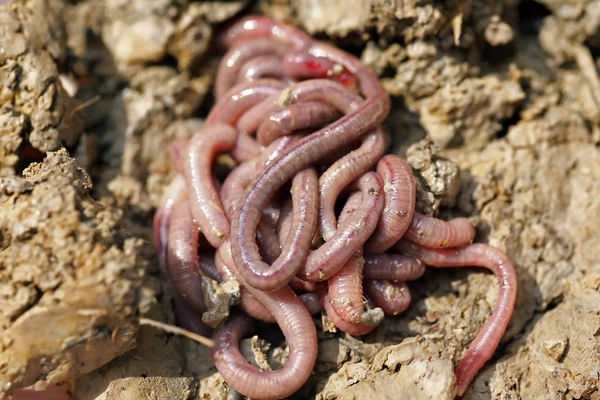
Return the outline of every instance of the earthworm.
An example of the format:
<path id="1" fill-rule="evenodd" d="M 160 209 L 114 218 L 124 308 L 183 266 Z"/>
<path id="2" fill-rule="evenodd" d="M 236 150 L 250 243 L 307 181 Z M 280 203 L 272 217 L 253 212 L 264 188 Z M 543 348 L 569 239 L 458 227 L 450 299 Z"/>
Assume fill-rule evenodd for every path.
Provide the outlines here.
<path id="1" fill-rule="evenodd" d="M 379 307 L 388 315 L 396 315 L 406 310 L 410 306 L 411 296 L 408 287 L 405 282 L 400 281 L 396 282 L 388 280 L 364 280 L 364 289 L 367 295 L 374 304 Z"/>
<path id="2" fill-rule="evenodd" d="M 281 249 L 281 256 L 270 266 L 262 261 L 256 244 L 253 239 L 255 236 L 254 229 L 249 231 L 251 238 L 245 238 L 248 245 L 244 247 L 232 246 L 232 253 L 234 261 L 245 281 L 254 288 L 269 291 L 280 288 L 288 283 L 299 271 L 307 257 L 316 228 L 318 212 L 318 179 L 315 171 L 310 168 L 297 174 L 292 181 L 293 217 L 290 232 Z M 258 220 L 262 210 L 254 209 L 255 215 L 249 218 L 253 220 Z"/>
<path id="3" fill-rule="evenodd" d="M 160 270 L 163 277 L 168 277 L 167 266 L 168 228 L 172 213 L 174 207 L 186 198 L 187 194 L 185 181 L 182 176 L 177 175 L 165 189 L 159 205 L 153 219 L 153 244 L 158 256 L 158 261 Z"/>
<path id="4" fill-rule="evenodd" d="M 229 173 L 222 185 L 220 195 L 224 210 L 228 218 L 231 218 L 238 203 L 243 195 L 246 188 L 252 181 L 253 176 L 257 173 L 257 159 L 252 159 L 242 163 Z"/>
<path id="5" fill-rule="evenodd" d="M 323 57 L 317 57 L 310 54 L 305 51 L 299 50 L 293 50 L 288 52 L 283 56 L 282 63 L 282 70 L 286 76 L 301 79 L 317 79 L 326 78 L 334 73 L 334 68 L 335 64 L 330 59 Z"/>
<path id="6" fill-rule="evenodd" d="M 173 209 L 168 231 L 167 262 L 168 275 L 172 284 L 185 302 L 199 314 L 207 310 L 204 304 L 200 275 L 200 265 L 198 253 L 198 241 L 199 231 L 192 218 L 188 202 L 184 201 L 178 206 Z"/>
<path id="7" fill-rule="evenodd" d="M 362 253 L 362 247 L 353 254 L 339 271 L 328 280 L 328 294 L 332 308 L 335 312 L 342 320 L 356 324 L 358 323 L 375 326 L 379 324 L 385 315 L 380 308 L 372 310 L 365 306 L 363 296 L 363 273 L 364 259 Z M 340 215 L 339 221 L 341 226 L 361 205 L 362 197 L 366 193 L 355 192 L 347 201 Z"/>
<path id="8" fill-rule="evenodd" d="M 293 137 L 287 137 L 274 143 L 266 148 L 259 157 L 244 163 L 239 166 L 230 173 L 223 184 L 221 191 L 221 197 L 227 217 L 231 218 L 237 204 L 243 195 L 245 189 L 250 184 L 257 173 L 292 142 L 296 139 Z M 260 254 L 265 257 L 268 263 L 274 262 L 280 255 L 281 251 L 274 228 L 276 221 L 272 221 L 270 227 L 263 215 L 263 217 L 260 221 L 257 230 L 257 237 L 259 244 Z"/>
<path id="9" fill-rule="evenodd" d="M 244 162 L 252 159 L 258 156 L 262 152 L 263 148 L 255 139 L 251 137 L 246 135 L 238 134 L 237 140 L 235 146 L 231 149 L 230 154 L 236 161 L 240 162 Z"/>
<path id="10" fill-rule="evenodd" d="M 259 126 L 256 134 L 258 142 L 262 145 L 267 145 L 277 138 L 288 135 L 298 130 L 320 126 L 326 123 L 329 123 L 337 119 L 340 115 L 339 111 L 333 106 L 322 102 L 311 101 L 293 104 L 278 110 L 276 109 L 266 115 L 266 117 Z"/>
<path id="11" fill-rule="evenodd" d="M 317 357 L 317 339 L 316 330 L 308 309 L 296 295 L 290 287 L 286 285 L 275 290 L 268 292 L 256 289 L 246 283 L 233 263 L 231 271 L 249 293 L 253 296 L 272 314 L 279 325 L 286 339 L 289 349 L 289 357 L 282 369 L 275 371 L 262 371 L 247 362 L 240 352 L 238 346 L 239 340 L 249 326 L 239 317 L 229 318 L 222 328 L 217 329 L 213 337 L 215 344 L 213 351 L 213 359 L 218 370 L 231 387 L 249 397 L 261 399 L 284 398 L 296 392 L 306 381 L 311 373 Z M 218 251 L 229 252 L 230 241 L 226 241 Z"/>
<path id="12" fill-rule="evenodd" d="M 282 247 L 287 238 L 290 231 L 293 218 L 293 212 L 292 202 L 289 198 L 283 205 L 281 209 L 280 217 L 276 225 L 276 232 L 280 245 Z M 315 234 L 311 243 L 311 249 L 315 249 L 320 246 L 320 242 L 318 242 L 319 235 L 317 230 Z M 311 284 L 311 282 L 305 281 L 304 282 Z"/>
<path id="13" fill-rule="evenodd" d="M 283 56 L 282 69 L 284 74 L 289 77 L 294 78 L 308 79 L 327 78 L 331 79 L 340 83 L 347 87 L 355 87 L 357 83 L 356 77 L 340 64 L 337 64 L 325 57 L 318 57 L 302 51 L 290 51 Z"/>
<path id="14" fill-rule="evenodd" d="M 291 229 L 292 220 L 293 214 L 293 207 L 292 200 L 288 199 L 283 205 L 281 209 L 280 216 L 277 222 L 276 229 L 280 246 L 283 246 L 288 236 Z"/>
<path id="15" fill-rule="evenodd" d="M 275 158 L 285 150 L 297 138 L 291 137 L 285 137 L 271 144 L 262 152 L 260 156 L 251 160 L 244 162 L 236 168 L 228 175 L 223 184 L 221 190 L 221 197 L 227 217 L 231 218 L 235 210 L 238 203 L 243 196 L 247 186 L 251 184 L 257 174 Z"/>
<path id="16" fill-rule="evenodd" d="M 266 222 L 271 226 L 275 227 L 277 224 L 281 214 L 281 207 L 282 207 L 281 203 L 278 199 L 274 199 L 263 211 L 262 215 L 262 219 Z"/>
<path id="17" fill-rule="evenodd" d="M 191 138 L 186 159 L 185 178 L 191 197 L 190 206 L 192 215 L 210 244 L 216 248 L 230 235 L 230 225 L 223 208 L 219 194 L 212 183 L 212 163 L 217 154 L 230 150 L 235 145 L 237 138 L 237 132 L 228 125 L 220 124 L 210 124 L 205 126 Z"/>
<path id="18" fill-rule="evenodd" d="M 328 279 L 339 271 L 355 252 L 360 249 L 366 240 L 372 233 L 376 226 L 384 204 L 382 181 L 378 174 L 369 171 L 358 180 L 357 187 L 362 194 L 360 207 L 354 210 L 350 216 L 342 223 L 338 227 L 334 235 L 317 250 L 312 251 L 306 260 L 306 264 L 302 276 L 309 281 L 323 281 Z"/>
<path id="19" fill-rule="evenodd" d="M 230 49 L 220 62 L 217 72 L 217 76 L 215 82 L 215 96 L 218 101 L 230 90 L 244 65 L 248 61 L 258 56 L 269 55 L 273 54 L 282 56 L 289 50 L 289 46 L 278 41 L 266 38 L 256 38 L 256 39 L 245 41 L 242 46 L 235 46 Z"/>
<path id="20" fill-rule="evenodd" d="M 283 246 L 291 229 L 293 216 L 292 202 L 291 199 L 285 202 L 281 209 L 280 216 L 277 222 L 276 228 L 276 232 L 280 246 Z M 298 291 L 315 292 L 317 287 L 317 283 L 302 280 L 296 277 L 294 277 L 289 284 L 294 290 Z"/>
<path id="21" fill-rule="evenodd" d="M 390 139 L 388 134 L 382 129 L 377 129 L 365 136 L 361 145 L 358 149 L 352 151 L 341 158 L 329 167 L 321 176 L 319 180 L 319 224 L 319 228 L 321 235 L 325 241 L 330 240 L 337 230 L 337 223 L 334 209 L 336 200 L 343 189 L 360 176 L 370 169 L 385 152 L 390 144 Z"/>
<path id="22" fill-rule="evenodd" d="M 476 266 L 485 268 L 493 272 L 499 280 L 499 292 L 493 312 L 460 361 L 456 371 L 458 394 L 462 396 L 477 373 L 485 363 L 489 360 L 499 344 L 509 322 L 514 308 L 517 292 L 517 276 L 511 260 L 501 251 L 485 244 L 471 244 L 457 249 L 430 249 L 403 239 L 396 244 L 394 248 L 403 253 L 421 259 L 425 264 L 435 267 L 453 267 Z"/>
<path id="23" fill-rule="evenodd" d="M 282 79 L 284 78 L 283 69 L 283 63 L 281 59 L 268 55 L 258 56 L 246 62 L 239 71 L 237 82 L 244 81 L 250 82 L 262 78 L 271 78 Z"/>
<path id="24" fill-rule="evenodd" d="M 315 292 L 317 285 L 317 283 L 304 281 L 296 277 L 294 277 L 290 282 L 289 284 L 295 291 L 300 292 Z"/>
<path id="25" fill-rule="evenodd" d="M 270 37 L 299 48 L 305 47 L 313 43 L 312 38 L 302 31 L 292 26 L 276 22 L 268 17 L 260 16 L 246 16 L 236 21 L 227 28 L 219 38 L 219 43 L 222 48 L 229 48 L 241 41 L 249 40 L 262 37 Z"/>
<path id="26" fill-rule="evenodd" d="M 169 154 L 172 168 L 178 175 L 185 176 L 185 159 L 187 155 L 189 147 L 190 138 L 177 138 L 172 141 L 169 147 Z M 220 188 L 220 183 L 216 176 L 212 176 L 212 181 L 215 188 Z M 243 152 L 245 156 L 255 157 L 255 154 L 249 154 L 249 152 L 254 150 L 244 149 Z M 237 144 L 236 142 L 236 148 L 239 144 L 239 139 Z M 235 147 L 232 152 L 236 151 Z"/>
<path id="27" fill-rule="evenodd" d="M 238 119 L 236 126 L 240 134 L 251 135 L 255 133 L 267 114 L 276 109 L 281 107 L 277 102 L 277 101 L 282 92 L 278 92 L 267 97 L 253 106 Z"/>
<path id="28" fill-rule="evenodd" d="M 328 317 L 335 326 L 339 329 L 349 334 L 358 336 L 365 335 L 373 330 L 376 326 L 371 324 L 361 323 L 354 323 L 344 320 L 336 313 L 331 304 L 331 300 L 328 294 L 322 297 L 321 304 L 325 311 Z"/>
<path id="29" fill-rule="evenodd" d="M 206 124 L 221 123 L 227 124 L 234 126 L 242 115 L 256 104 L 263 100 L 271 95 L 276 94 L 286 87 L 285 83 L 272 79 L 260 79 L 255 81 L 241 83 L 231 88 L 211 110 L 206 119 Z"/>
<path id="30" fill-rule="evenodd" d="M 425 271 L 425 265 L 419 260 L 413 257 L 396 254 L 369 254 L 364 256 L 365 260 L 365 266 L 363 274 L 364 278 L 370 280 L 412 281 L 421 277 Z"/>
<path id="31" fill-rule="evenodd" d="M 445 221 L 423 215 L 419 213 L 415 212 L 411 222 L 404 236 L 408 240 L 430 248 L 450 248 L 463 246 L 472 243 L 475 235 L 475 229 L 466 218 L 456 218 L 449 221 Z"/>
<path id="32" fill-rule="evenodd" d="M 411 224 L 413 218 L 416 200 L 416 186 L 413 174 L 411 168 L 405 160 L 395 155 L 388 155 L 381 158 L 377 164 L 377 172 L 382 177 L 384 185 L 385 200 L 385 204 L 383 212 L 376 229 L 365 245 L 365 252 L 370 253 L 382 253 L 389 249 L 404 235 Z"/>
<path id="33" fill-rule="evenodd" d="M 221 278 L 214 260 L 214 250 L 210 253 L 199 253 L 199 266 L 200 270 L 205 276 L 218 282 L 220 282 Z"/>
<path id="34" fill-rule="evenodd" d="M 259 245 L 259 251 L 260 255 L 266 264 L 274 264 L 281 254 L 281 248 L 275 230 L 264 221 L 262 218 L 257 229 L 257 241 Z"/>

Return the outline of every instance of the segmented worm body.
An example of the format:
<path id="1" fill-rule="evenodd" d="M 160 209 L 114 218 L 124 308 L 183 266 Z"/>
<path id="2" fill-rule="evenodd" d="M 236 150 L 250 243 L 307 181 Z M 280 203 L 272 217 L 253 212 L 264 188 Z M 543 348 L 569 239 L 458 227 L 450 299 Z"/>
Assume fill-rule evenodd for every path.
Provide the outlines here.
<path id="1" fill-rule="evenodd" d="M 409 308 L 411 297 L 407 282 L 421 278 L 427 264 L 436 267 L 482 266 L 497 274 L 501 291 L 494 311 L 456 368 L 459 395 L 463 394 L 468 385 L 499 344 L 514 308 L 517 285 L 515 270 L 505 254 L 484 244 L 472 244 L 476 231 L 466 218 L 444 221 L 415 212 L 416 188 L 413 173 L 406 161 L 396 155 L 387 155 L 391 136 L 381 125 L 390 110 L 390 99 L 375 75 L 354 57 L 327 44 L 316 41 L 298 29 L 263 17 L 246 17 L 227 28 L 218 40 L 227 52 L 218 69 L 215 85 L 215 103 L 202 128 L 189 140 L 175 140 L 170 151 L 175 177 L 165 193 L 154 220 L 154 241 L 162 273 L 177 288 L 176 311 L 183 325 L 200 332 L 199 315 L 204 309 L 201 281 L 203 275 L 219 281 L 238 280 L 242 286 L 240 306 L 214 334 L 215 345 L 213 354 L 216 367 L 230 386 L 244 395 L 258 399 L 275 399 L 291 395 L 305 383 L 312 371 L 317 356 L 317 334 L 311 315 L 323 310 L 339 330 L 355 335 L 365 335 L 377 326 L 385 314 L 396 315 Z M 254 319 L 280 325 L 291 352 L 282 370 L 263 371 L 251 365 L 240 353 L 237 342 L 252 329 Z M 227 152 L 237 162 L 223 182 L 217 180 L 212 168 L 217 155 Z"/>

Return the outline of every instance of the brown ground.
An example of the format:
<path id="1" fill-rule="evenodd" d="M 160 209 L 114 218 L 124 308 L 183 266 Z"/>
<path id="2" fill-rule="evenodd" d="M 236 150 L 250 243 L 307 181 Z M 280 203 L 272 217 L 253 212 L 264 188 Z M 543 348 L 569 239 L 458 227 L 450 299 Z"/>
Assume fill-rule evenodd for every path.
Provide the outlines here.
<path id="1" fill-rule="evenodd" d="M 298 25 L 357 54 L 380 75 L 395 104 L 387 123 L 395 137 L 394 151 L 408 158 L 419 183 L 418 206 L 425 213 L 446 217 L 469 215 L 478 228 L 478 240 L 504 249 L 516 264 L 520 287 L 516 310 L 501 348 L 464 397 L 468 399 L 600 399 L 600 181 L 600 0 L 445 0 L 368 1 L 356 0 L 266 0 L 254 5 L 244 1 L 133 0 L 19 0 L 0 7 L 0 347 L 0 397 L 25 386 L 69 382 L 77 399 L 236 399 L 212 366 L 208 350 L 185 339 L 137 325 L 139 315 L 172 323 L 169 290 L 158 282 L 156 261 L 149 241 L 151 216 L 170 173 L 165 145 L 173 138 L 192 135 L 211 103 L 212 78 L 219 55 L 210 51 L 211 38 L 221 22 L 250 8 Z M 402 316 L 386 319 L 382 326 L 362 340 L 337 333 L 321 333 L 321 351 L 314 375 L 297 397 L 325 399 L 452 399 L 455 394 L 453 368 L 490 313 L 497 293 L 497 281 L 487 272 L 468 270 L 432 270 L 411 285 L 414 305 Z M 275 362 L 285 355 L 285 346 L 274 342 L 266 355 Z M 258 339 L 244 341 L 248 353 L 264 347 Z"/>

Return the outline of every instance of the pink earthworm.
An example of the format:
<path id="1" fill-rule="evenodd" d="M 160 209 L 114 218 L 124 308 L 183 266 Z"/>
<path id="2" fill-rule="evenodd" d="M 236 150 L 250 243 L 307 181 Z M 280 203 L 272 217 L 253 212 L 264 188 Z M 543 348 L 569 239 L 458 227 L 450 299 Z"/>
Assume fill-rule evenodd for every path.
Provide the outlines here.
<path id="1" fill-rule="evenodd" d="M 240 352 L 237 344 L 248 324 L 238 322 L 238 318 L 229 318 L 222 328 L 217 329 L 213 337 L 215 344 L 213 351 L 213 358 L 215 365 L 225 380 L 231 387 L 249 397 L 257 399 L 267 399 L 284 398 L 296 392 L 306 381 L 310 375 L 315 364 L 318 349 L 316 330 L 308 309 L 296 295 L 290 287 L 286 285 L 273 291 L 265 292 L 254 288 L 246 283 L 233 263 L 231 271 L 246 290 L 260 302 L 272 314 L 279 325 L 285 337 L 289 347 L 289 357 L 282 369 L 274 371 L 262 371 L 247 362 Z M 231 250 L 228 240 L 217 251 L 225 253 Z"/>
<path id="2" fill-rule="evenodd" d="M 335 65 L 333 61 L 324 57 L 317 57 L 310 54 L 305 51 L 299 50 L 293 50 L 287 52 L 282 59 L 282 66 L 284 74 L 287 76 L 300 79 L 319 79 L 326 78 L 334 73 L 334 69 Z"/>
<path id="3" fill-rule="evenodd" d="M 413 257 L 396 254 L 369 254 L 364 256 L 365 260 L 365 265 L 363 274 L 364 279 L 375 280 L 410 281 L 420 278 L 425 273 L 425 265 L 419 260 Z"/>
<path id="4" fill-rule="evenodd" d="M 270 37 L 291 45 L 297 48 L 307 47 L 313 43 L 313 39 L 304 32 L 292 26 L 280 23 L 275 21 L 270 18 L 262 16 L 246 16 L 236 21 L 224 30 L 218 39 L 221 47 L 225 48 L 229 48 L 238 43 L 245 41 L 263 37 Z"/>
<path id="5" fill-rule="evenodd" d="M 241 45 L 230 48 L 221 61 L 218 68 L 215 83 L 215 96 L 218 102 L 234 84 L 241 70 L 247 62 L 259 56 L 270 55 L 277 55 L 281 57 L 289 50 L 289 46 L 279 41 L 268 38 L 255 38 L 257 39 L 247 40 Z"/>
<path id="6" fill-rule="evenodd" d="M 416 186 L 412 170 L 406 161 L 400 157 L 395 155 L 387 155 L 380 159 L 377 165 L 377 173 L 382 177 L 384 184 L 385 200 L 385 204 L 383 212 L 376 229 L 365 245 L 365 253 L 382 253 L 391 248 L 405 233 L 409 229 L 414 214 L 416 199 Z"/>
<path id="7" fill-rule="evenodd" d="M 318 180 L 315 170 L 308 169 L 298 173 L 292 181 L 293 217 L 290 232 L 281 249 L 281 256 L 270 266 L 262 261 L 255 241 L 251 241 L 248 246 L 242 249 L 232 245 L 232 253 L 235 264 L 247 284 L 257 289 L 269 291 L 277 289 L 288 283 L 299 271 L 307 257 L 316 228 L 318 213 Z M 255 209 L 257 215 L 250 218 L 257 220 L 262 210 Z"/>
<path id="8" fill-rule="evenodd" d="M 283 71 L 283 63 L 281 59 L 272 55 L 264 55 L 262 56 L 256 56 L 245 63 L 241 68 L 238 74 L 237 82 L 250 82 L 262 78 L 273 78 L 282 80 L 285 77 Z"/>
<path id="9" fill-rule="evenodd" d="M 411 297 L 409 289 L 405 282 L 399 281 L 396 282 L 387 280 L 364 280 L 364 289 L 367 295 L 374 304 L 379 307 L 388 315 L 396 315 L 405 311 L 409 306 L 411 301 Z"/>
<path id="10" fill-rule="evenodd" d="M 206 119 L 206 124 L 223 123 L 233 126 L 235 126 L 241 116 L 255 105 L 266 98 L 274 94 L 279 94 L 287 85 L 280 81 L 272 79 L 260 79 L 252 82 L 245 82 L 234 86 L 226 93 L 222 97 L 211 110 Z"/>
<path id="11" fill-rule="evenodd" d="M 287 200 L 283 205 L 281 209 L 280 216 L 277 222 L 276 229 L 277 234 L 280 245 L 283 246 L 283 244 L 286 240 L 288 236 L 291 229 L 293 213 L 293 205 L 291 199 L 287 199 Z"/>
<path id="12" fill-rule="evenodd" d="M 257 159 L 251 159 L 239 165 L 229 173 L 222 185 L 220 194 L 225 213 L 230 218 L 232 217 L 236 207 L 243 195 L 246 188 L 252 180 L 257 171 Z"/>
<path id="13" fill-rule="evenodd" d="M 517 292 L 517 276 L 513 264 L 504 252 L 485 244 L 471 244 L 460 248 L 446 249 L 433 249 L 402 239 L 394 246 L 398 251 L 422 260 L 425 264 L 435 267 L 453 267 L 476 266 L 485 268 L 493 272 L 499 280 L 499 292 L 493 312 L 460 361 L 456 370 L 457 383 L 459 396 L 462 396 L 480 369 L 491 357 L 498 346 L 509 322 L 514 308 Z"/>
<path id="14" fill-rule="evenodd" d="M 228 125 L 220 124 L 205 125 L 205 126 L 192 137 L 186 159 L 185 174 L 187 185 L 190 191 L 190 206 L 192 215 L 204 235 L 212 246 L 216 248 L 230 235 L 230 225 L 222 205 L 219 194 L 212 181 L 212 167 L 213 161 L 217 154 L 227 151 L 234 147 L 237 140 L 237 131 Z"/>
<path id="15" fill-rule="evenodd" d="M 246 188 L 252 181 L 257 173 L 275 157 L 294 141 L 295 137 L 287 137 L 274 143 L 265 149 L 259 157 L 244 163 L 239 166 L 230 173 L 223 184 L 221 191 L 221 197 L 227 217 L 231 218 L 237 204 L 242 197 Z M 281 250 L 274 230 L 274 226 L 270 226 L 266 222 L 265 218 L 262 218 L 259 223 L 257 231 L 257 236 L 260 246 L 261 254 L 266 257 L 268 263 L 272 263 L 279 257 Z"/>
<path id="16" fill-rule="evenodd" d="M 253 138 L 249 136 L 245 135 L 239 134 L 235 145 L 229 152 L 232 157 L 238 162 L 244 162 L 252 159 L 259 156 L 263 149 L 263 147 Z"/>
<path id="17" fill-rule="evenodd" d="M 295 131 L 307 128 L 317 127 L 335 120 L 341 115 L 335 106 L 326 103 L 313 101 L 299 103 L 293 104 L 282 108 L 274 110 L 265 117 L 259 126 L 256 134 L 258 142 L 263 146 L 269 144 L 279 137 L 290 135 Z"/>
<path id="18" fill-rule="evenodd" d="M 288 107 L 297 103 L 301 104 L 314 101 L 310 97 L 317 96 L 315 102 L 327 104 L 326 108 L 331 109 L 335 108 L 347 114 L 352 112 L 357 109 L 363 100 L 357 95 L 337 83 L 325 80 L 321 80 L 316 82 L 321 84 L 320 88 L 309 82 L 299 83 L 288 87 L 290 91 L 282 91 L 277 93 L 277 97 L 273 96 L 268 97 L 264 100 L 249 110 L 239 121 L 239 128 L 244 132 L 248 133 L 252 132 L 256 129 L 260 129 L 261 121 L 265 121 L 264 116 L 282 110 L 282 104 L 290 103 Z M 326 101 L 319 101 L 319 90 L 329 90 L 322 99 L 329 99 L 331 104 Z M 295 121 L 291 120 L 292 124 L 289 128 L 296 129 L 293 125 Z M 269 135 L 266 131 L 260 136 Z M 278 129 L 275 125 L 272 129 Z"/>
<path id="19" fill-rule="evenodd" d="M 383 129 L 379 128 L 364 137 L 363 141 L 360 147 L 342 157 L 331 165 L 321 176 L 319 180 L 320 203 L 319 204 L 319 230 L 324 240 L 327 241 L 331 239 L 337 230 L 337 223 L 334 209 L 336 200 L 344 188 L 375 165 L 388 148 L 391 140 L 388 134 Z"/>
<path id="20" fill-rule="evenodd" d="M 168 229 L 174 207 L 181 203 L 186 198 L 187 194 L 185 181 L 182 176 L 177 175 L 165 189 L 159 205 L 153 219 L 153 245 L 158 256 L 159 266 L 163 278 L 168 277 L 167 266 Z"/>
<path id="21" fill-rule="evenodd" d="M 276 228 L 276 232 L 280 246 L 283 246 L 288 236 L 291 229 L 293 217 L 293 207 L 291 199 L 288 199 L 281 208 L 280 217 L 277 222 Z M 302 280 L 295 276 L 289 283 L 292 288 L 297 291 L 315 292 L 317 285 L 316 283 Z"/>
<path id="22" fill-rule="evenodd" d="M 315 292 L 317 287 L 317 283 L 304 281 L 296 277 L 294 277 L 289 283 L 290 287 L 291 287 L 297 292 Z"/>
<path id="23" fill-rule="evenodd" d="M 260 156 L 251 160 L 244 162 L 232 171 L 225 180 L 222 186 L 221 193 L 221 197 L 227 216 L 231 218 L 240 200 L 243 196 L 247 186 L 251 184 L 257 174 L 271 162 L 298 138 L 293 137 L 285 137 L 270 145 L 262 151 Z"/>
<path id="24" fill-rule="evenodd" d="M 265 116 L 274 110 L 281 107 L 277 101 L 282 92 L 278 92 L 267 97 L 263 100 L 257 103 L 241 116 L 237 122 L 236 126 L 240 133 L 249 136 L 254 135 L 261 123 L 265 118 Z"/>
<path id="25" fill-rule="evenodd" d="M 325 311 L 328 317 L 337 328 L 351 335 L 360 336 L 365 335 L 373 330 L 377 326 L 363 323 L 354 323 L 343 320 L 340 316 L 336 313 L 331 304 L 331 300 L 328 295 L 324 295 L 321 300 L 321 304 Z"/>
<path id="26" fill-rule="evenodd" d="M 342 320 L 356 324 L 358 323 L 375 326 L 379 324 L 385 315 L 381 309 L 374 309 L 372 310 L 365 306 L 363 294 L 363 274 L 364 260 L 362 252 L 362 248 L 359 248 L 348 260 L 339 271 L 328 280 L 328 294 L 331 305 L 335 312 Z M 340 215 L 339 221 L 340 227 L 361 206 L 362 198 L 366 193 L 355 192 L 348 199 Z"/>
<path id="27" fill-rule="evenodd" d="M 257 241 L 259 245 L 259 253 L 266 264 L 274 264 L 281 254 L 281 247 L 278 240 L 277 235 L 273 227 L 268 225 L 262 218 L 257 229 Z"/>
<path id="28" fill-rule="evenodd" d="M 274 199 L 263 211 L 262 218 L 271 226 L 275 227 L 278 221 L 281 214 L 281 203 L 278 199 Z"/>
<path id="29" fill-rule="evenodd" d="M 475 235 L 475 230 L 471 223 L 465 218 L 456 218 L 449 221 L 446 221 L 426 216 L 419 213 L 415 212 L 409 227 L 403 237 L 404 238 L 429 248 L 449 248 L 460 247 L 472 243 Z"/>
<path id="30" fill-rule="evenodd" d="M 204 303 L 200 275 L 200 265 L 198 253 L 198 241 L 199 231 L 192 218 L 188 202 L 186 200 L 173 209 L 168 231 L 167 262 L 168 275 L 172 284 L 183 299 L 191 308 L 200 313 L 206 311 Z"/>
<path id="31" fill-rule="evenodd" d="M 318 57 L 303 51 L 290 51 L 284 55 L 282 62 L 283 73 L 289 77 L 299 79 L 311 79 L 328 78 L 338 82 L 347 87 L 354 87 L 358 84 L 356 77 L 340 64 L 336 64 L 330 59 L 322 56 Z"/>
<path id="32" fill-rule="evenodd" d="M 203 275 L 218 282 L 221 280 L 218 270 L 214 261 L 214 248 L 213 251 L 209 253 L 199 253 L 199 268 Z"/>
<path id="33" fill-rule="evenodd" d="M 365 137 L 364 136 L 359 139 L 346 143 L 338 149 L 326 155 L 315 163 L 317 165 L 323 168 L 327 169 L 341 158 L 345 156 L 349 153 L 356 150 L 361 146 L 364 141 Z M 365 136 L 369 136 L 369 133 L 366 133 Z"/>
<path id="34" fill-rule="evenodd" d="M 190 138 L 178 138 L 173 140 L 169 147 L 169 152 L 172 168 L 176 173 L 180 175 L 185 176 L 185 158 L 188 152 L 190 140 Z M 213 184 L 215 188 L 220 188 L 220 183 L 216 176 L 212 176 Z M 236 145 L 237 146 L 239 144 L 239 140 Z"/>
<path id="35" fill-rule="evenodd" d="M 356 183 L 357 189 L 362 193 L 361 204 L 344 222 L 339 225 L 335 234 L 319 248 L 311 252 L 306 261 L 302 276 L 306 281 L 324 281 L 336 274 L 357 250 L 361 249 L 363 244 L 375 229 L 384 205 L 383 186 L 380 176 L 373 172 L 367 172 Z"/>

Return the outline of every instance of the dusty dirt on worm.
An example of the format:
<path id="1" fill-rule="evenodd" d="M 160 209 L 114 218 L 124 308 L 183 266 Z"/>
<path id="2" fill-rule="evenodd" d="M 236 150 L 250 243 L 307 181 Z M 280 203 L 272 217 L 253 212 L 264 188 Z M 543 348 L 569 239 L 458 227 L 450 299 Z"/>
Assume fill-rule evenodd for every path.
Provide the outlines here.
<path id="1" fill-rule="evenodd" d="M 23 386 L 71 380 L 76 399 L 235 399 L 211 364 L 209 352 L 197 344 L 135 324 L 139 315 L 173 323 L 169 288 L 161 285 L 149 240 L 152 213 L 170 173 L 166 145 L 172 138 L 192 135 L 211 105 L 211 82 L 218 57 L 208 50 L 216 25 L 249 7 L 298 25 L 319 37 L 329 38 L 358 55 L 380 75 L 395 104 L 387 123 L 394 136 L 394 151 L 407 157 L 419 182 L 418 209 L 430 215 L 471 217 L 478 229 L 477 239 L 505 250 L 516 264 L 520 287 L 517 307 L 503 345 L 464 397 L 470 399 L 600 399 L 600 221 L 600 148 L 600 1 L 460 0 L 441 2 L 417 0 L 395 2 L 343 0 L 265 0 L 251 6 L 242 1 L 223 2 L 88 0 L 84 1 L 30 0 L 0 7 L 0 168 L 0 395 Z M 376 331 L 361 340 L 337 333 L 320 332 L 320 352 L 315 374 L 296 398 L 343 399 L 382 398 L 439 399 L 454 398 L 454 366 L 489 315 L 497 294 L 496 278 L 480 270 L 429 270 L 423 279 L 410 284 L 414 303 L 404 315 L 387 319 Z M 276 365 L 286 358 L 286 348 L 276 340 L 267 347 L 258 338 L 243 341 L 244 352 Z"/>

